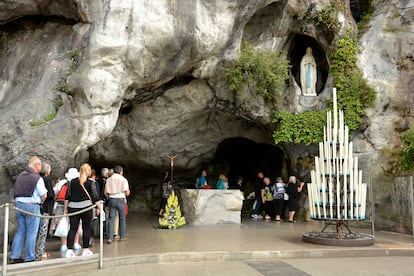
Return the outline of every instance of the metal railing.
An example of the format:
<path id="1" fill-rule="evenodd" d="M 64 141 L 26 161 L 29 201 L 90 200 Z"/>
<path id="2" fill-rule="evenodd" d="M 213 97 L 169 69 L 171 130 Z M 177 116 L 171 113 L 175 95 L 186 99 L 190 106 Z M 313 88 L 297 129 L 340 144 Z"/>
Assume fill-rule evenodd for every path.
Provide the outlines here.
<path id="1" fill-rule="evenodd" d="M 28 212 L 17 207 L 12 203 L 5 203 L 0 205 L 0 209 L 4 209 L 4 221 L 3 254 L 2 275 L 6 276 L 7 272 L 8 244 L 9 217 L 10 211 L 10 205 L 16 210 L 27 215 L 38 217 L 42 219 L 45 218 L 50 219 L 67 217 L 77 215 L 88 211 L 98 206 L 95 204 L 79 211 L 68 214 L 60 215 L 40 215 Z M 103 208 L 103 203 L 102 200 L 100 205 L 99 234 L 99 256 L 98 261 L 99 259 L 99 268 L 102 269 L 103 267 L 103 222 L 104 218 L 102 216 L 104 215 Z"/>

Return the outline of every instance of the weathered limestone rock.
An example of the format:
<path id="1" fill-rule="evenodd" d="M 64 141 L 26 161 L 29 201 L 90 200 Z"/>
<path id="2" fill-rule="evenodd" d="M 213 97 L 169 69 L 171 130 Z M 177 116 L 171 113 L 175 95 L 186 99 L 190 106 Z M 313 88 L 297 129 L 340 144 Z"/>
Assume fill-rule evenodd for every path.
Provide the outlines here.
<path id="1" fill-rule="evenodd" d="M 205 225 L 229 223 L 234 223 L 239 224 L 241 221 L 241 213 L 243 202 L 242 195 L 239 190 L 223 190 L 207 189 L 203 190 L 191 189 L 182 189 L 181 193 L 183 213 L 188 223 L 195 225 Z"/>
<path id="2" fill-rule="evenodd" d="M 395 1 L 386 2 L 377 1 L 373 4 L 376 8 L 370 23 L 370 28 L 360 37 L 360 44 L 361 52 L 358 59 L 359 66 L 371 85 L 378 91 L 378 97 L 374 107 L 367 110 L 367 116 L 364 130 L 354 140 L 354 148 L 366 176 L 366 183 L 370 181 L 369 177 L 372 177 L 376 210 L 375 220 L 378 227 L 399 231 L 395 226 L 399 220 L 410 220 L 410 217 L 398 218 L 401 214 L 395 210 L 399 208 L 408 209 L 412 207 L 404 204 L 405 200 L 400 197 L 397 201 L 393 191 L 404 186 L 398 178 L 384 177 L 384 171 L 390 170 L 390 164 L 387 154 L 393 150 L 401 147 L 400 132 L 408 129 L 414 122 L 412 111 L 414 107 L 414 102 L 410 93 L 414 80 L 414 64 L 413 60 L 414 44 L 414 8 L 411 1 Z M 406 228 L 411 228 L 409 223 L 405 223 Z"/>
<path id="3" fill-rule="evenodd" d="M 171 152 L 178 153 L 176 167 L 178 171 L 187 173 L 212 159 L 218 144 L 226 138 L 241 137 L 260 143 L 272 144 L 272 104 L 256 94 L 232 94 L 223 78 L 225 67 L 238 57 L 242 39 L 259 48 L 287 52 L 293 49 L 295 36 L 314 40 L 321 50 L 320 55 L 329 57 L 335 41 L 350 28 L 355 33 L 356 28 L 348 6 L 338 15 L 341 26 L 340 33 L 331 33 L 328 38 L 315 23 L 303 20 L 307 10 L 320 11 L 332 3 L 328 0 L 305 3 L 301 1 L 241 0 L 220 1 L 210 0 L 197 0 L 184 3 L 173 1 L 108 0 L 101 1 L 88 0 L 6 0 L 0 2 L 0 135 L 0 179 L 0 202 L 10 201 L 14 178 L 26 163 L 29 155 L 38 155 L 51 164 L 53 176 L 61 176 L 69 166 L 79 166 L 81 162 L 90 161 L 99 166 L 126 165 L 133 191 L 143 191 L 158 181 L 159 172 L 169 165 L 166 155 Z M 411 94 L 413 79 L 413 8 L 410 1 L 374 1 L 375 12 L 367 30 L 360 38 L 361 48 L 359 63 L 364 75 L 379 92 L 375 106 L 368 110 L 365 126 L 354 140 L 354 147 L 366 175 L 380 175 L 387 162 L 382 151 L 384 147 L 399 147 L 399 133 L 413 123 Z M 305 99 L 299 95 L 300 88 L 291 75 L 288 87 L 283 95 L 283 105 L 291 112 L 323 108 L 330 97 L 329 88 L 334 81 L 328 73 L 329 59 L 326 63 L 326 83 L 319 83 L 318 96 L 313 99 Z M 302 145 L 284 145 L 285 161 L 291 163 L 290 169 L 301 174 L 305 168 L 296 166 L 299 159 L 310 158 L 316 152 Z M 54 113 L 57 109 L 56 116 L 39 126 L 29 125 Z M 79 53 L 76 64 L 67 56 Z M 388 185 L 379 177 L 378 185 Z"/>

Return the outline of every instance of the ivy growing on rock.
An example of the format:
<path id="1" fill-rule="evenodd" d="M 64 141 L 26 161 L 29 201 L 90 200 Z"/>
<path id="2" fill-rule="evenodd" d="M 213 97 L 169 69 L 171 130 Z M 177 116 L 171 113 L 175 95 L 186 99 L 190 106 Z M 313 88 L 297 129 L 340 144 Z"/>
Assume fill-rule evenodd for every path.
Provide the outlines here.
<path id="1" fill-rule="evenodd" d="M 241 55 L 234 65 L 226 70 L 226 79 L 229 83 L 229 87 L 230 89 L 239 93 L 244 89 L 255 90 L 258 94 L 267 99 L 272 100 L 277 98 L 278 92 L 281 93 L 285 87 L 288 76 L 289 65 L 287 60 L 279 53 L 270 51 L 271 50 L 261 51 L 256 50 L 250 45 L 244 44 L 242 48 Z"/>
<path id="2" fill-rule="evenodd" d="M 316 142 L 323 138 L 323 128 L 325 124 L 326 120 L 326 116 L 325 112 L 317 111 L 309 111 L 296 114 L 289 113 L 289 112 L 284 111 L 282 112 L 275 113 L 273 120 L 273 123 L 275 123 L 276 127 L 275 131 L 273 133 L 273 137 L 276 144 L 286 142 L 290 142 L 298 144 L 303 143 L 308 145 Z"/>
<path id="3" fill-rule="evenodd" d="M 403 147 L 401 155 L 401 170 L 404 172 L 413 172 L 414 170 L 414 161 L 413 163 L 414 157 L 414 129 L 410 129 L 401 134 L 403 135 L 401 137 Z"/>
<path id="4" fill-rule="evenodd" d="M 357 55 L 358 51 L 356 38 L 351 38 L 349 32 L 347 35 L 338 41 L 338 47 L 337 51 L 333 53 L 332 58 L 331 72 L 335 80 L 334 84 L 337 88 L 338 94 L 338 108 L 344 110 L 345 122 L 351 131 L 358 129 L 362 122 L 362 117 L 365 113 L 364 109 L 371 106 L 375 100 L 376 96 L 376 92 L 373 88 L 369 86 L 367 80 L 363 78 L 362 74 L 358 69 L 356 65 L 357 61 Z"/>

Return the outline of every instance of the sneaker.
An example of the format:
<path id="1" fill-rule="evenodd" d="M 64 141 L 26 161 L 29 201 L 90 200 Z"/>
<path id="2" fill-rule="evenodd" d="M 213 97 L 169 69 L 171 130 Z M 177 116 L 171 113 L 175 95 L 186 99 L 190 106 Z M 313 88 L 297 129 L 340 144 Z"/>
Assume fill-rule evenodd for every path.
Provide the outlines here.
<path id="1" fill-rule="evenodd" d="M 75 257 L 75 254 L 73 250 L 72 249 L 68 249 L 66 252 L 65 256 L 66 258 L 70 258 Z"/>
<path id="2" fill-rule="evenodd" d="M 74 246 L 74 250 L 80 250 L 82 248 L 80 244 L 79 243 L 75 243 Z"/>
<path id="3" fill-rule="evenodd" d="M 268 215 L 266 215 L 265 218 L 266 220 L 270 220 L 270 216 Z"/>
<path id="4" fill-rule="evenodd" d="M 23 263 L 24 261 L 24 260 L 20 258 L 14 259 L 11 258 L 9 262 L 11 264 Z"/>
<path id="5" fill-rule="evenodd" d="M 120 238 L 119 241 L 126 241 L 127 239 L 125 236 L 124 238 Z"/>
<path id="6" fill-rule="evenodd" d="M 252 214 L 251 217 L 253 219 L 257 219 L 258 214 L 257 216 L 257 214 Z"/>
<path id="7" fill-rule="evenodd" d="M 263 219 L 263 216 L 261 215 L 257 215 L 257 219 Z"/>
<path id="8" fill-rule="evenodd" d="M 107 244 L 111 244 L 112 242 L 112 240 L 108 240 L 107 243 Z"/>
<path id="9" fill-rule="evenodd" d="M 93 253 L 89 248 L 85 248 L 84 250 L 83 248 L 82 256 L 86 256 L 93 255 Z"/>
<path id="10" fill-rule="evenodd" d="M 68 249 L 66 245 L 62 245 L 64 246 L 61 246 L 60 251 L 61 253 L 65 253 Z"/>

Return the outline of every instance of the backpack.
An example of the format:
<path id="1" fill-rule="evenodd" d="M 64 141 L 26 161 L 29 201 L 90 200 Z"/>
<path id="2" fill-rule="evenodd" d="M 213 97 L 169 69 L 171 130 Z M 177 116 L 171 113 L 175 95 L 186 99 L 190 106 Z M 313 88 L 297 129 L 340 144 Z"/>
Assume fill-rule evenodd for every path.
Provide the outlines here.
<path id="1" fill-rule="evenodd" d="M 66 196 L 67 190 L 69 184 L 68 180 L 61 188 L 57 196 L 56 201 L 64 201 Z"/>
<path id="2" fill-rule="evenodd" d="M 274 195 L 273 195 L 275 199 L 282 199 L 284 197 L 284 193 L 281 193 L 279 192 L 280 188 L 279 189 L 276 183 L 274 186 Z"/>

